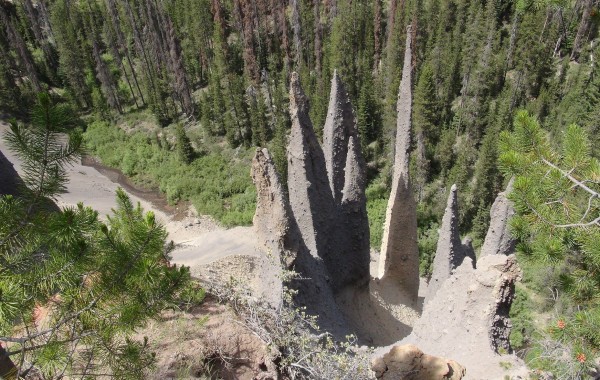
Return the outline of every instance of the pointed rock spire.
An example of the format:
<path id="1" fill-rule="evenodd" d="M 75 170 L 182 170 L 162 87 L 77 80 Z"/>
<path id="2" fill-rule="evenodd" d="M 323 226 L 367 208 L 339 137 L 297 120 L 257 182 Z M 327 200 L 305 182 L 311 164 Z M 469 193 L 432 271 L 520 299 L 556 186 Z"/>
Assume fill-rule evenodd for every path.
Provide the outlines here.
<path id="1" fill-rule="evenodd" d="M 426 302 L 431 299 L 456 268 L 461 265 L 465 257 L 465 251 L 461 242 L 459 232 L 459 227 L 457 193 L 457 189 L 456 185 L 452 185 L 448 199 L 439 234 L 436 252 L 433 264 L 433 273 L 427 291 Z"/>
<path id="2" fill-rule="evenodd" d="M 494 202 L 490 211 L 490 224 L 481 250 L 480 257 L 498 254 L 508 255 L 514 252 L 516 243 L 509 230 L 509 220 L 515 213 L 512 202 L 507 197 L 512 190 L 513 184 L 513 179 L 511 179 L 505 191 L 498 194 L 497 198 Z"/>
<path id="3" fill-rule="evenodd" d="M 370 238 L 368 218 L 366 208 L 366 198 L 365 194 L 366 176 L 365 162 L 362 156 L 358 137 L 350 136 L 348 142 L 347 154 L 345 168 L 345 181 L 342 201 L 340 209 L 340 221 L 337 225 L 345 227 L 338 239 L 345 249 L 344 256 L 339 258 L 338 265 L 344 266 L 344 283 L 358 285 L 367 284 L 370 278 L 369 268 L 370 260 Z"/>
<path id="4" fill-rule="evenodd" d="M 335 70 L 332 79 L 328 110 L 323 132 L 323 146 L 324 154 L 330 187 L 336 204 L 341 202 L 343 188 L 345 183 L 344 176 L 344 166 L 346 163 L 348 140 L 350 136 L 357 136 L 356 117 L 354 113 L 353 108 L 343 84 Z"/>
<path id="5" fill-rule="evenodd" d="M 416 206 L 409 177 L 409 153 L 410 145 L 412 97 L 411 90 L 412 77 L 411 72 L 412 49 L 411 28 L 409 25 L 407 31 L 402 78 L 400 85 L 397 107 L 398 112 L 395 151 L 393 179 L 391 192 L 387 207 L 379 265 L 379 277 L 383 280 L 395 282 L 401 292 L 405 293 L 408 301 L 416 302 L 418 294 L 419 280 L 419 262 L 417 240 L 417 229 Z"/>
<path id="6" fill-rule="evenodd" d="M 360 143 L 358 141 L 358 137 L 350 136 L 348 140 L 347 154 L 344 171 L 344 182 L 342 204 L 346 204 L 352 202 L 366 203 L 365 189 L 366 181 L 366 165 L 363 157 L 361 151 Z"/>
<path id="7" fill-rule="evenodd" d="M 257 199 L 256 210 L 253 220 L 253 224 L 259 241 L 263 243 L 269 251 L 278 256 L 281 263 L 287 267 L 291 267 L 298 251 L 300 236 L 295 222 L 292 217 L 291 209 L 282 187 L 280 179 L 268 150 L 257 148 L 252 162 L 251 175 L 257 191 Z"/>
<path id="8" fill-rule="evenodd" d="M 331 219 L 335 217 L 332 198 L 327 176 L 323 152 L 319 144 L 310 119 L 308 102 L 300 83 L 297 73 L 292 73 L 290 87 L 290 114 L 292 123 L 288 149 L 288 185 L 290 206 L 304 242 L 313 258 L 328 251 L 328 237 L 330 233 Z"/>

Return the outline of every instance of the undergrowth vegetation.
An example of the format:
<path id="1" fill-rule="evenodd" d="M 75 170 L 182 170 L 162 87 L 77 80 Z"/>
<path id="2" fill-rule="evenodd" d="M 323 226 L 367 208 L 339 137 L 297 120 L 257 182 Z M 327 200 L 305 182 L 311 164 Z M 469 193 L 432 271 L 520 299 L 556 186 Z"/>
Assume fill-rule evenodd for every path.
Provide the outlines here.
<path id="1" fill-rule="evenodd" d="M 90 122 L 84 136 L 88 149 L 106 165 L 117 168 L 137 183 L 150 187 L 154 187 L 165 193 L 168 201 L 174 204 L 181 200 L 190 200 L 200 214 L 207 214 L 213 216 L 225 226 L 246 225 L 251 223 L 255 208 L 256 192 L 249 175 L 249 165 L 253 150 L 244 148 L 232 149 L 223 146 L 213 145 L 211 150 L 203 151 L 197 145 L 195 155 L 189 164 L 183 162 L 175 147 L 177 143 L 170 135 L 170 128 L 161 129 L 160 133 L 144 131 L 134 131 L 127 133 L 118 127 L 101 121 Z"/>

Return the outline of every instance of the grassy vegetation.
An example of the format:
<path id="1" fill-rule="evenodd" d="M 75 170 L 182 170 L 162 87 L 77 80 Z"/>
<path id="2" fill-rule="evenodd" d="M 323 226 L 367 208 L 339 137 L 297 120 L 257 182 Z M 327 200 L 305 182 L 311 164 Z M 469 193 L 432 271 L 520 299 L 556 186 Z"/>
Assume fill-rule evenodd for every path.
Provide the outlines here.
<path id="1" fill-rule="evenodd" d="M 128 134 L 118 127 L 102 121 L 94 121 L 89 124 L 84 136 L 89 151 L 100 158 L 103 164 L 120 169 L 137 183 L 158 188 L 165 193 L 170 203 L 175 203 L 182 199 L 191 201 L 199 213 L 211 215 L 226 226 L 247 225 L 251 223 L 255 208 L 256 193 L 249 174 L 252 149 L 239 148 L 234 150 L 212 141 L 205 146 L 198 142 L 196 146 L 196 157 L 188 164 L 182 162 L 173 146 L 174 127 L 156 130 L 147 127 L 152 123 L 146 122 L 142 130 L 131 128 Z M 142 124 L 130 117 L 124 121 L 128 125 Z"/>

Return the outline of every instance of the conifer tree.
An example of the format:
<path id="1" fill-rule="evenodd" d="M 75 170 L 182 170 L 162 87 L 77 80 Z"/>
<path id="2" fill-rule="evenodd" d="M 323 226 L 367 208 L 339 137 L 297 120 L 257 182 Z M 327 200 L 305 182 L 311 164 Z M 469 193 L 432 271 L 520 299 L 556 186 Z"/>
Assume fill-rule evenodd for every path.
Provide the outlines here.
<path id="1" fill-rule="evenodd" d="M 176 146 L 177 154 L 178 158 L 182 163 L 187 164 L 191 163 L 194 157 L 194 152 L 193 148 L 184 128 L 181 124 L 178 124 L 175 131 L 176 135 Z"/>
<path id="2" fill-rule="evenodd" d="M 44 378 L 113 376 L 117 378 L 143 378 L 145 369 L 154 362 L 145 338 L 142 342 L 130 339 L 131 333 L 174 301 L 176 295 L 188 282 L 189 270 L 168 265 L 168 254 L 173 245 L 165 245 L 167 233 L 151 213 L 144 214 L 139 204 L 136 208 L 122 190 L 117 190 L 117 207 L 106 223 L 99 221 L 97 212 L 80 203 L 77 207 L 66 207 L 59 210 L 47 202 L 63 192 L 68 179 L 65 167 L 81 154 L 81 133 L 72 128 L 71 113 L 65 106 L 53 104 L 48 95 L 40 95 L 38 104 L 31 115 L 32 125 L 28 127 L 13 123 L 6 137 L 8 144 L 23 162 L 25 186 L 17 196 L 0 196 L 0 295 L 0 378 L 17 379 L 36 374 Z M 58 137 L 65 133 L 70 137 L 65 145 Z"/>
<path id="3" fill-rule="evenodd" d="M 563 135 L 560 150 L 555 150 L 548 137 L 537 120 L 525 111 L 521 111 L 516 114 L 514 132 L 503 132 L 500 137 L 500 151 L 499 166 L 506 176 L 514 176 L 513 190 L 509 197 L 513 201 L 517 215 L 511 222 L 512 233 L 520 240 L 519 250 L 530 257 L 555 265 L 567 265 L 561 280 L 564 290 L 581 305 L 597 307 L 597 295 L 600 290 L 600 207 L 600 162 L 591 156 L 591 147 L 586 132 L 580 127 L 574 124 L 567 127 Z"/>

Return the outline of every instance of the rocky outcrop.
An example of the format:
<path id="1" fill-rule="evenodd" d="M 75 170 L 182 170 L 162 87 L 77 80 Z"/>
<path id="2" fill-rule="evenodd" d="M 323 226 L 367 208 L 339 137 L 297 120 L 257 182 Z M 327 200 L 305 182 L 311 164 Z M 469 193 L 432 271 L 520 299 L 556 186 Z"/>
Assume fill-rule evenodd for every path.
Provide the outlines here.
<path id="1" fill-rule="evenodd" d="M 411 72 L 412 48 L 410 25 L 407 32 L 402 79 L 400 84 L 397 108 L 397 124 L 395 150 L 393 179 L 391 192 L 387 207 L 379 264 L 379 276 L 383 281 L 396 284 L 398 290 L 406 295 L 407 302 L 416 302 L 418 294 L 419 282 L 419 264 L 417 236 L 416 204 L 412 192 L 412 188 L 409 176 L 409 153 L 411 142 L 411 113 L 412 99 L 411 88 L 412 78 Z"/>
<path id="2" fill-rule="evenodd" d="M 453 360 L 446 359 L 426 354 L 421 351 L 418 347 L 409 344 L 407 345 L 395 346 L 388 352 L 382 356 L 375 359 L 371 362 L 371 367 L 374 372 L 377 379 L 388 380 L 394 380 L 398 379 L 409 380 L 459 380 L 463 378 L 466 372 L 465 368 Z"/>
<path id="3" fill-rule="evenodd" d="M 299 232 L 295 223 L 288 200 L 284 192 L 280 179 L 268 150 L 258 148 L 252 162 L 251 176 L 257 191 L 256 211 L 253 219 L 253 223 L 258 241 L 263 243 L 269 252 L 276 256 L 286 268 L 291 268 L 299 249 Z"/>
<path id="4" fill-rule="evenodd" d="M 493 255 L 501 254 L 502 255 L 507 255 L 514 252 L 516 242 L 509 230 L 509 220 L 515 213 L 512 202 L 507 197 L 512 190 L 513 183 L 513 179 L 511 179 L 505 191 L 498 194 L 494 202 L 490 211 L 490 224 L 481 251 L 480 256 Z"/>
<path id="5" fill-rule="evenodd" d="M 427 290 L 426 301 L 432 299 L 438 290 L 442 285 L 451 275 L 454 270 L 461 265 L 466 256 L 464 247 L 460 239 L 459 228 L 457 190 L 456 185 L 452 185 L 448 199 L 440 230 L 435 257 L 433 263 L 433 269 L 431 279 Z"/>
<path id="6" fill-rule="evenodd" d="M 291 77 L 290 90 L 290 113 L 292 124 L 288 147 L 288 183 L 289 201 L 293 215 L 298 225 L 304 243 L 312 256 L 317 257 L 328 250 L 328 240 L 331 235 L 330 227 L 335 219 L 333 201 L 328 181 L 323 152 L 317 140 L 309 114 L 308 102 L 299 81 L 298 75 L 294 72 Z"/>
<path id="7" fill-rule="evenodd" d="M 509 362 L 515 370 L 523 367 L 521 362 L 512 355 L 498 356 L 499 352 L 510 352 L 509 337 L 511 325 L 508 314 L 514 295 L 515 282 L 520 279 L 521 273 L 514 255 L 489 255 L 480 259 L 477 269 L 474 269 L 470 259 L 466 258 L 453 274 L 443 284 L 432 299 L 426 303 L 421 317 L 415 325 L 411 334 L 400 342 L 416 344 L 423 350 L 433 355 L 450 357 L 459 362 L 468 369 L 469 377 L 476 379 L 485 378 L 502 378 L 507 371 L 500 366 L 500 362 Z"/>
<path id="8" fill-rule="evenodd" d="M 354 111 L 348 95 L 336 71 L 334 71 L 333 77 L 331 83 L 331 88 L 327 116 L 323 130 L 323 148 L 326 165 L 331 191 L 335 201 L 339 204 L 343 196 L 342 191 L 345 185 L 345 167 L 348 150 L 348 143 L 351 136 L 356 137 L 358 135 Z"/>

